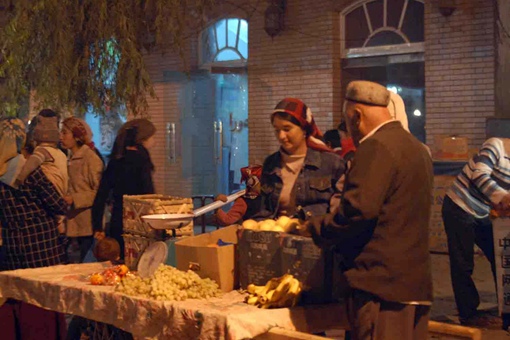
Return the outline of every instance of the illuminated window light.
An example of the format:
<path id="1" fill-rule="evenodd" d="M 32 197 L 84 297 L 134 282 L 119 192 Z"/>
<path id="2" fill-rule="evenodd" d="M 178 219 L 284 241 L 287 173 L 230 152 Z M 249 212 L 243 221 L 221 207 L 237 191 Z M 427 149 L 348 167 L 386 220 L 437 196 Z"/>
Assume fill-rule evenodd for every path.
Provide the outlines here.
<path id="1" fill-rule="evenodd" d="M 422 114 L 420 110 L 416 109 L 415 111 L 414 109 L 413 115 L 417 117 L 420 117 Z"/>
<path id="2" fill-rule="evenodd" d="M 389 86 L 386 88 L 390 91 L 395 93 L 396 95 L 398 92 L 398 90 L 396 86 Z"/>

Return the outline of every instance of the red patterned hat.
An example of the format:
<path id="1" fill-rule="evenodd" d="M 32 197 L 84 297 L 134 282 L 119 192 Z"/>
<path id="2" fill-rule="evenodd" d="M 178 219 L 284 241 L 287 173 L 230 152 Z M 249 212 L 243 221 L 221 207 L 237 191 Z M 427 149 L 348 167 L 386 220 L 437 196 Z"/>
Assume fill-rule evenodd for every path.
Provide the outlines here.
<path id="1" fill-rule="evenodd" d="M 295 98 L 285 98 L 278 103 L 273 111 L 273 115 L 279 112 L 283 112 L 288 114 L 297 119 L 302 129 L 308 132 L 307 145 L 309 147 L 316 150 L 321 151 L 334 152 L 326 146 L 322 140 L 323 136 L 322 132 L 319 129 L 315 122 L 311 111 L 306 104 L 299 99 Z"/>

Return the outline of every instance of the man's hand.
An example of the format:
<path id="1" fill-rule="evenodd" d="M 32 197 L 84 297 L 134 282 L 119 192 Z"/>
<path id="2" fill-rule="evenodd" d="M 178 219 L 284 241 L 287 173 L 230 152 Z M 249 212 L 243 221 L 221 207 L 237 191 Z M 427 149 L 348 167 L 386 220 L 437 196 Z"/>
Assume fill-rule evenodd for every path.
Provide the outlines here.
<path id="1" fill-rule="evenodd" d="M 320 235 L 320 232 L 321 228 L 324 218 L 324 216 L 313 216 L 315 217 L 311 217 L 299 227 L 298 226 L 297 232 L 298 230 L 299 235 L 303 236 L 310 237 L 314 235 Z"/>
<path id="2" fill-rule="evenodd" d="M 498 209 L 505 210 L 509 210 L 510 208 L 510 193 L 507 193 L 502 199 L 498 205 L 497 204 Z"/>
<path id="3" fill-rule="evenodd" d="M 307 237 L 311 237 L 312 236 L 311 232 L 311 228 L 313 228 L 314 227 L 310 224 L 311 223 L 307 221 L 297 227 L 296 230 L 297 234 L 301 236 Z"/>

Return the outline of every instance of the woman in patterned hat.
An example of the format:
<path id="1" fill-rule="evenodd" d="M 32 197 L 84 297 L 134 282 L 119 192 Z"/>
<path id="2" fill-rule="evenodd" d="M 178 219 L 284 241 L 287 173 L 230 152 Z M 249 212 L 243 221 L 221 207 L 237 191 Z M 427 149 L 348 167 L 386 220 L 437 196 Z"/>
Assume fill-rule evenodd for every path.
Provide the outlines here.
<path id="1" fill-rule="evenodd" d="M 5 252 L 5 258 L 0 265 L 0 270 L 9 270 L 50 266 L 60 264 L 62 260 L 63 248 L 58 242 L 57 220 L 54 216 L 66 214 L 68 206 L 53 185 L 44 174 L 40 167 L 33 171 L 17 189 L 12 186 L 22 161 L 20 153 L 25 141 L 25 126 L 19 119 L 13 118 L 0 119 L 0 223 L 2 227 L 3 248 Z M 14 339 L 18 335 L 22 338 L 29 338 L 54 339 L 65 338 L 65 320 L 63 315 L 22 302 L 10 300 L 0 307 L 0 327 L 4 339 Z"/>
<path id="2" fill-rule="evenodd" d="M 103 162 L 96 150 L 92 141 L 92 133 L 90 127 L 84 120 L 74 117 L 69 117 L 63 121 L 62 126 L 60 139 L 62 147 L 70 151 L 70 158 L 68 163 L 69 185 L 69 190 L 68 194 L 65 198 L 67 202 L 71 207 L 67 215 L 67 236 L 71 238 L 75 238 L 79 245 L 80 249 L 80 262 L 82 262 L 93 243 L 93 239 L 92 217 L 91 213 L 93 204 L 99 185 L 103 171 Z M 103 235 L 97 234 L 99 238 Z"/>
<path id="3" fill-rule="evenodd" d="M 312 113 L 308 106 L 299 99 L 291 98 L 285 98 L 277 104 L 271 115 L 271 121 L 281 149 L 265 159 L 261 181 L 261 189 L 264 203 L 261 217 L 269 217 L 274 218 L 282 215 L 293 216 L 300 212 L 308 216 L 326 214 L 330 209 L 330 202 L 338 205 L 338 199 L 333 199 L 338 197 L 337 183 L 345 172 L 345 162 L 321 141 L 322 135 L 314 120 Z"/>

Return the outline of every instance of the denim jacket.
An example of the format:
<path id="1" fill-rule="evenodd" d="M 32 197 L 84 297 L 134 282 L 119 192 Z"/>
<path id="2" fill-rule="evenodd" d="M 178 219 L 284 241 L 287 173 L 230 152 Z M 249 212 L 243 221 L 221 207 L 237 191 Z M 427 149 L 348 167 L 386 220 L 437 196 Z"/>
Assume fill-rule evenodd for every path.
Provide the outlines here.
<path id="1" fill-rule="evenodd" d="M 294 214 L 300 206 L 305 211 L 308 216 L 317 215 L 324 215 L 330 211 L 330 201 L 334 195 L 339 196 L 340 194 L 337 184 L 344 173 L 346 168 L 345 161 L 335 153 L 323 152 L 318 151 L 308 148 L 303 167 L 296 180 L 291 192 L 291 201 L 295 203 L 295 208 Z M 279 200 L 283 184 L 281 175 L 282 167 L 282 163 L 280 150 L 266 158 L 263 167 L 263 171 L 261 181 L 261 194 L 263 198 L 263 211 L 256 216 L 259 218 L 275 218 L 279 209 Z"/>

